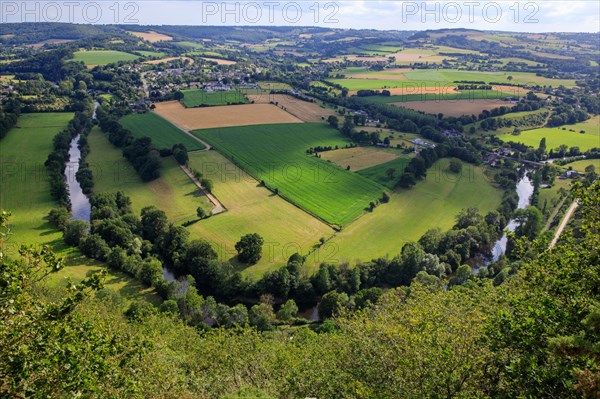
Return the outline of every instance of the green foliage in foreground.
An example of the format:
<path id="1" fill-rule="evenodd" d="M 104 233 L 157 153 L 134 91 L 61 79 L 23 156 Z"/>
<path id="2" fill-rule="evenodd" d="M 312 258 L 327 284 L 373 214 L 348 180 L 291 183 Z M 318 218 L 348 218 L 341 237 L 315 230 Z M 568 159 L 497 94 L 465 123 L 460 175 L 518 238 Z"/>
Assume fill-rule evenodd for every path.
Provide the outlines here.
<path id="1" fill-rule="evenodd" d="M 294 398 L 298 397 L 397 398 L 400 391 L 403 398 L 597 398 L 599 393 L 600 293 L 599 231 L 600 227 L 600 183 L 595 183 L 589 190 L 577 192 L 581 203 L 576 228 L 552 250 L 546 250 L 546 242 L 524 243 L 516 248 L 524 261 L 518 273 L 508 276 L 504 284 L 495 287 L 488 281 L 471 276 L 462 284 L 445 291 L 443 281 L 421 272 L 410 287 L 386 291 L 375 304 L 349 315 L 336 305 L 337 316 L 317 333 L 307 328 L 261 333 L 253 329 L 199 331 L 170 316 L 147 308 L 130 322 L 101 299 L 87 299 L 74 312 L 72 308 L 82 295 L 71 295 L 54 307 L 38 302 L 30 268 L 21 265 L 57 264 L 50 253 L 31 253 L 21 264 L 2 259 L 0 278 L 0 361 L 1 395 L 69 396 L 79 392 L 94 396 L 232 398 Z M 140 362 L 135 340 L 138 336 L 154 343 Z M 76 359 L 77 374 L 58 366 L 72 363 Z M 77 321 L 78 334 L 57 335 L 54 331 L 72 331 Z M 39 373 L 23 372 L 21 368 L 45 371 Z M 107 337 L 113 337 L 114 343 L 108 344 Z M 74 381 L 73 374 L 83 377 Z M 122 337 L 133 336 L 133 341 Z"/>
<path id="2" fill-rule="evenodd" d="M 335 130 L 320 123 L 305 123 L 303 124 L 277 124 L 211 129 L 192 132 L 213 145 L 221 152 L 258 179 L 264 181 L 268 188 L 310 212 L 333 224 L 343 225 L 351 221 L 363 212 L 370 202 L 377 200 L 383 191 L 382 187 L 366 178 L 319 159 L 306 153 L 307 149 L 322 146 L 344 146 L 349 142 Z"/>
<path id="3" fill-rule="evenodd" d="M 143 114 L 130 114 L 120 119 L 119 122 L 124 128 L 128 129 L 135 138 L 148 137 L 152 138 L 152 143 L 159 149 L 170 149 L 177 144 L 183 144 L 189 151 L 200 150 L 206 148 L 201 142 L 188 135 L 172 124 L 154 113 L 148 112 Z"/>

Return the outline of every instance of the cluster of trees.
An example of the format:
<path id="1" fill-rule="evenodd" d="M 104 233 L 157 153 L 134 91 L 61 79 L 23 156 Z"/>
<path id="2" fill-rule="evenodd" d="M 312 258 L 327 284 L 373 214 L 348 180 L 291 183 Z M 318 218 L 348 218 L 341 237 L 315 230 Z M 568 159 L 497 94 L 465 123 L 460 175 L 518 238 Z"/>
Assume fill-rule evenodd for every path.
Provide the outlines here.
<path id="1" fill-rule="evenodd" d="M 123 149 L 123 156 L 130 161 L 136 171 L 142 180 L 147 182 L 160 177 L 160 172 L 162 165 L 159 152 L 153 145 L 150 137 L 143 137 L 135 139 L 130 131 L 121 126 L 116 117 L 102 107 L 98 107 L 96 115 L 100 126 L 103 131 L 108 134 L 109 141 L 114 145 Z M 183 159 L 182 149 L 180 146 L 176 146 L 179 151 L 180 159 Z M 184 156 L 187 157 L 187 151 Z"/>
<path id="2" fill-rule="evenodd" d="M 475 84 L 460 84 L 456 87 L 459 91 L 470 90 L 491 90 L 494 88 L 490 85 L 486 84 L 479 84 L 481 85 Z"/>
<path id="3" fill-rule="evenodd" d="M 388 97 L 392 94 L 389 90 L 385 90 L 385 89 L 380 91 L 378 90 L 374 90 L 365 89 L 361 90 L 358 90 L 356 94 L 359 97 L 377 96 L 379 95 Z"/>
<path id="4" fill-rule="evenodd" d="M 563 103 L 561 105 L 554 107 L 553 114 L 548 121 L 548 126 L 554 127 L 557 126 L 561 126 L 567 124 L 572 124 L 585 121 L 590 118 L 590 115 L 585 111 L 581 109 L 576 109 L 571 105 Z"/>
<path id="5" fill-rule="evenodd" d="M 20 103 L 16 100 L 12 99 L 0 105 L 0 139 L 4 138 L 8 132 L 16 123 L 20 114 Z"/>

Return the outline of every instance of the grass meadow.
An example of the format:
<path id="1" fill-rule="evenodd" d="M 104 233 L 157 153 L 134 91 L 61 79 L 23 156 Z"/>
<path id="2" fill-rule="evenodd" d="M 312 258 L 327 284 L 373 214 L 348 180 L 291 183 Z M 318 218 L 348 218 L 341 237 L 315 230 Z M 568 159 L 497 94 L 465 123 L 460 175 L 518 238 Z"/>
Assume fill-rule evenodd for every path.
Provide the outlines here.
<path id="1" fill-rule="evenodd" d="M 239 91 L 230 91 L 208 92 L 203 90 L 193 89 L 191 90 L 183 90 L 184 97 L 181 101 L 184 106 L 188 108 L 203 106 L 214 106 L 234 104 L 244 104 L 249 103 L 248 99 Z"/>
<path id="2" fill-rule="evenodd" d="M 89 50 L 85 51 L 78 51 L 74 53 L 73 61 L 83 61 L 86 66 L 105 65 L 122 61 L 129 61 L 138 59 L 140 57 L 136 55 L 124 52 L 112 50 Z"/>

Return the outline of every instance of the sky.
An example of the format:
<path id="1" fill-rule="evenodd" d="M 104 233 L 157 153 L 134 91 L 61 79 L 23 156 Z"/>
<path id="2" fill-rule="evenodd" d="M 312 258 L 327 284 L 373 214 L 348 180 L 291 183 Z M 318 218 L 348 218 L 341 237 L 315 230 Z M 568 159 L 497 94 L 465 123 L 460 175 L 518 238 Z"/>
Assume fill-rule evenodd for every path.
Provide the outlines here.
<path id="1" fill-rule="evenodd" d="M 528 32 L 600 32 L 600 1 L 565 1 L 554 0 L 532 1 L 399 1 L 389 0 L 323 1 L 282 0 L 204 1 L 195 0 L 87 1 L 60 0 L 44 1 L 0 0 L 0 23 L 15 22 L 41 22 L 110 23 L 152 25 L 169 24 L 178 25 L 317 26 L 348 29 L 417 30 L 451 28 Z"/>

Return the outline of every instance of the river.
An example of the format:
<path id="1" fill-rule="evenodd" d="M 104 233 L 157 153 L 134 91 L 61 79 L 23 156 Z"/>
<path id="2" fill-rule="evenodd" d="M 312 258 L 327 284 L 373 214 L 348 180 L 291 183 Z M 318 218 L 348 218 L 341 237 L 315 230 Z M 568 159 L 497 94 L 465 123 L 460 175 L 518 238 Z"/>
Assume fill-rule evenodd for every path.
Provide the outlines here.
<path id="1" fill-rule="evenodd" d="M 516 189 L 518 197 L 518 210 L 526 207 L 530 204 L 530 200 L 533 193 L 533 185 L 528 176 L 526 172 L 517 184 Z M 492 252 L 492 261 L 497 261 L 501 255 L 505 254 L 508 239 L 506 231 L 502 236 L 494 245 Z M 511 219 L 505 229 L 513 233 L 518 225 L 515 219 Z"/>
<path id="2" fill-rule="evenodd" d="M 72 219 L 83 220 L 90 223 L 91 211 L 91 205 L 89 200 L 85 194 L 84 194 L 80 185 L 76 178 L 76 174 L 79 169 L 80 155 L 79 142 L 80 136 L 79 134 L 71 141 L 69 153 L 69 160 L 65 166 L 65 177 L 69 193 L 69 197 L 71 204 Z"/>

